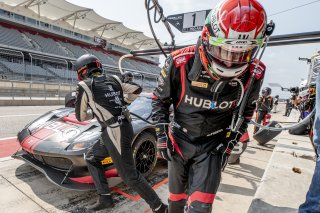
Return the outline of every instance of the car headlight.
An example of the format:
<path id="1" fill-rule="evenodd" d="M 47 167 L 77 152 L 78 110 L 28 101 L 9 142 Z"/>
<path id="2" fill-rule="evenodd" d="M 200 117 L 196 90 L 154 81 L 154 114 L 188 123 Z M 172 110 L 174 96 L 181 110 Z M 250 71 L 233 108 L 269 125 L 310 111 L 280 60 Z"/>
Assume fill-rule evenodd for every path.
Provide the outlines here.
<path id="1" fill-rule="evenodd" d="M 72 150 L 72 151 L 84 149 L 90 147 L 95 144 L 95 143 L 99 141 L 101 133 L 102 132 L 92 132 L 88 131 L 90 132 L 85 132 L 80 135 L 76 138 L 74 140 L 67 148 L 67 150 Z"/>

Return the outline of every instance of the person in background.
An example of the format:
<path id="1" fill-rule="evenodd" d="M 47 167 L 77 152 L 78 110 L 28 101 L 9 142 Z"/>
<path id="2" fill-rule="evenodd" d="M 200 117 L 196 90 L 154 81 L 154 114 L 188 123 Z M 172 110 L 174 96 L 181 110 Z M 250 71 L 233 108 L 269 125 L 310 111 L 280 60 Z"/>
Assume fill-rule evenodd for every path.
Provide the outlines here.
<path id="1" fill-rule="evenodd" d="M 279 95 L 277 95 L 274 97 L 273 108 L 273 113 L 277 113 L 277 108 L 279 101 Z"/>
<path id="2" fill-rule="evenodd" d="M 256 103 L 257 104 L 256 113 L 256 123 L 261 124 L 262 121 L 267 113 L 270 113 L 272 108 L 273 108 L 273 99 L 271 96 L 271 92 L 272 92 L 271 88 L 267 87 L 264 87 L 262 91 L 262 95 L 261 95 Z M 259 127 L 255 126 L 254 131 L 255 134 L 259 129 Z"/>
<path id="3" fill-rule="evenodd" d="M 291 99 L 286 99 L 285 114 L 282 116 L 286 116 L 289 117 L 292 110 L 292 104 L 290 100 Z"/>
<path id="4" fill-rule="evenodd" d="M 319 213 L 320 211 L 320 157 L 318 156 L 316 163 L 314 174 L 308 191 L 306 197 L 306 201 L 302 204 L 301 204 L 299 208 L 298 213 Z M 313 129 L 313 142 L 316 148 L 318 155 L 320 152 L 320 76 L 319 74 L 317 78 L 316 89 L 316 105 L 315 103 L 316 110 L 316 114 Z"/>

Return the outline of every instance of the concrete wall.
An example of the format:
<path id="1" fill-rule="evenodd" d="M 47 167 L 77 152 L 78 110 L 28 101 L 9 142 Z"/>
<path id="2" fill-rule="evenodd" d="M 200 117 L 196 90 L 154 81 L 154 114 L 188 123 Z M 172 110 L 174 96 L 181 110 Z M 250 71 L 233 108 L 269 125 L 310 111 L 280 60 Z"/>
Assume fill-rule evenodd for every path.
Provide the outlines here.
<path id="1" fill-rule="evenodd" d="M 42 106 L 59 105 L 64 105 L 64 99 L 60 99 L 62 100 L 0 100 L 0 106 Z"/>
<path id="2" fill-rule="evenodd" d="M 75 85 L 56 84 L 36 82 L 9 81 L 0 80 L 0 106 L 25 106 L 29 105 L 33 106 L 38 105 L 59 105 L 64 104 L 64 99 L 65 95 L 71 91 L 75 91 L 76 87 Z"/>

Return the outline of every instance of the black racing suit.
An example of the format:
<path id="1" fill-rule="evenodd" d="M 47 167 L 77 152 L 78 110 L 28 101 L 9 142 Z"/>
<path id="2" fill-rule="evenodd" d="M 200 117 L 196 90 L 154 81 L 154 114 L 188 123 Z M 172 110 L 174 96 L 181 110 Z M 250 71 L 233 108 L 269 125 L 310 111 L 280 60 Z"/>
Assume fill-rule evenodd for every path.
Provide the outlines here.
<path id="1" fill-rule="evenodd" d="M 273 110 L 275 114 L 277 111 L 277 107 L 279 102 L 279 98 L 275 97 L 273 104 Z"/>
<path id="2" fill-rule="evenodd" d="M 169 213 L 182 213 L 188 199 L 188 212 L 211 212 L 212 204 L 220 182 L 221 174 L 222 153 L 212 152 L 221 143 L 227 143 L 226 136 L 233 117 L 233 113 L 237 108 L 241 92 L 240 82 L 230 81 L 226 82 L 222 91 L 213 99 L 213 92 L 219 82 L 212 79 L 202 67 L 197 49 L 194 45 L 174 52 L 168 57 L 162 70 L 159 77 L 159 86 L 155 89 L 153 101 L 153 116 L 161 123 L 169 123 L 169 108 L 172 103 L 174 111 L 174 116 L 172 121 L 169 126 L 168 135 L 174 149 L 170 150 L 172 159 L 169 163 Z M 244 113 L 245 120 L 239 131 L 243 134 L 246 130 L 255 108 L 254 100 L 258 98 L 260 88 L 264 73 L 264 65 L 259 61 L 259 73 L 255 82 Z M 245 89 L 252 70 L 255 65 L 251 64 L 245 74 L 239 78 Z"/>
<path id="3" fill-rule="evenodd" d="M 101 75 L 101 76 L 90 78 L 84 81 L 79 82 L 77 88 L 77 98 L 75 106 L 76 116 L 79 121 L 91 119 L 87 111 L 89 106 L 97 119 L 102 127 L 101 141 L 96 143 L 88 153 L 86 159 L 89 171 L 93 178 L 98 194 L 109 194 L 110 190 L 105 176 L 105 172 L 101 162 L 109 153 L 118 172 L 121 177 L 126 184 L 133 189 L 149 204 L 151 208 L 156 208 L 161 205 L 161 201 L 155 192 L 140 173 L 135 168 L 131 145 L 133 138 L 133 129 L 125 108 L 125 105 L 132 102 L 143 89 L 135 83 L 123 83 L 117 76 Z"/>
<path id="4" fill-rule="evenodd" d="M 284 107 L 286 107 L 284 116 L 285 116 L 289 117 L 292 110 L 293 106 L 290 99 L 286 99 L 286 106 Z"/>
<path id="5" fill-rule="evenodd" d="M 265 97 L 261 96 L 258 100 L 257 102 L 256 119 L 256 123 L 261 124 L 262 120 L 264 119 L 265 115 L 269 113 L 273 107 L 273 98 L 270 96 Z M 259 127 L 255 126 L 254 131 L 255 134 L 259 129 Z"/>

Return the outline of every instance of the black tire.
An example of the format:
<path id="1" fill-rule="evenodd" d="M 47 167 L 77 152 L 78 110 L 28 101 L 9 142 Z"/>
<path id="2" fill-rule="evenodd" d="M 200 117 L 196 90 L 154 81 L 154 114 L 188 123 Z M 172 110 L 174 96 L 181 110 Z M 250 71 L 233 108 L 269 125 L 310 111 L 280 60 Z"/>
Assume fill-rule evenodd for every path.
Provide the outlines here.
<path id="1" fill-rule="evenodd" d="M 306 135 L 308 131 L 308 128 L 309 124 L 303 124 L 296 126 L 296 127 L 289 130 L 289 134 L 294 135 Z"/>
<path id="2" fill-rule="evenodd" d="M 265 144 L 274 138 L 282 132 L 280 131 L 273 131 L 265 129 L 259 129 L 253 136 L 253 137 L 260 145 L 264 145 Z M 281 128 L 281 125 L 276 121 L 272 121 L 266 126 L 271 127 Z"/>
<path id="3" fill-rule="evenodd" d="M 148 132 L 142 132 L 137 138 L 134 143 L 132 147 L 133 151 L 133 155 L 136 167 L 140 172 L 142 174 L 146 177 L 146 176 L 150 175 L 154 168 L 157 162 L 157 154 L 156 137 L 152 134 Z"/>

